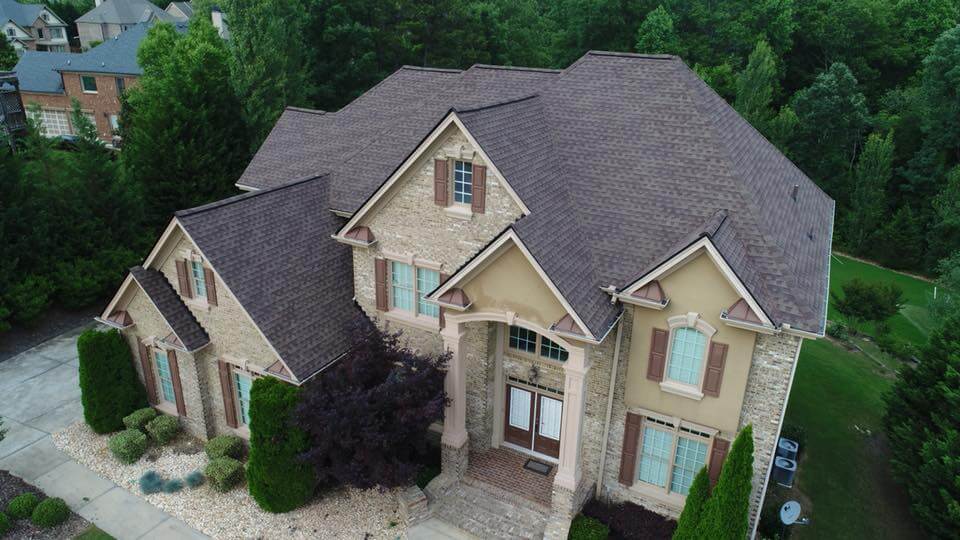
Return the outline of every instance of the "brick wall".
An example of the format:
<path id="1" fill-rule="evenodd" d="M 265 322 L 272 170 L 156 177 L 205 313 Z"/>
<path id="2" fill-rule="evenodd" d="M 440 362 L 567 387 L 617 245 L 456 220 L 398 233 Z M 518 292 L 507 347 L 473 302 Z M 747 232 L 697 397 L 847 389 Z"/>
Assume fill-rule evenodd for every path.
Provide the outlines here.
<path id="1" fill-rule="evenodd" d="M 116 78 L 123 78 L 127 89 L 135 86 L 138 80 L 137 76 L 126 76 L 107 74 L 83 74 L 95 78 L 97 86 L 97 94 L 83 93 L 81 85 L 80 74 L 74 73 L 63 73 L 63 79 L 65 94 L 46 94 L 23 92 L 21 97 L 28 108 L 31 103 L 38 103 L 42 108 L 63 110 L 69 113 L 72 109 L 72 100 L 76 99 L 79 103 L 82 111 L 92 113 L 96 126 L 98 135 L 105 142 L 111 142 L 113 138 L 113 129 L 110 123 L 110 115 L 120 115 L 121 107 L 116 82 Z"/>

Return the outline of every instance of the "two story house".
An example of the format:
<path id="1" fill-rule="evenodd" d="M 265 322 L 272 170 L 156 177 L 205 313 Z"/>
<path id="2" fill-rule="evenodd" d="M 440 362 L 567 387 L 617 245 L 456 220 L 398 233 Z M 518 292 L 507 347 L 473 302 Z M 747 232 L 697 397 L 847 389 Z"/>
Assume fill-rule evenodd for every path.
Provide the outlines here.
<path id="1" fill-rule="evenodd" d="M 69 46 L 66 23 L 47 7 L 41 4 L 25 4 L 12 0 L 0 0 L 0 30 L 18 53 L 28 50 L 62 52 L 68 52 Z"/>
<path id="2" fill-rule="evenodd" d="M 183 20 L 159 7 L 148 0 L 95 0 L 95 7 L 77 18 L 76 22 L 80 43 L 83 50 L 89 49 L 95 45 L 113 39 L 123 32 L 135 27 L 140 24 L 159 21 L 174 22 L 183 22 Z"/>
<path id="3" fill-rule="evenodd" d="M 187 430 L 202 438 L 221 433 L 247 434 L 249 387 L 256 377 L 272 377 L 303 386 L 349 350 L 351 320 L 359 311 L 389 329 L 401 329 L 410 345 L 424 351 L 453 353 L 444 388 L 450 400 L 441 427 L 442 472 L 426 489 L 434 514 L 482 537 L 566 537 L 571 519 L 587 500 L 632 501 L 671 517 L 680 513 L 694 475 L 705 466 L 716 480 L 732 441 L 747 424 L 753 425 L 755 452 L 751 518 L 756 524 L 802 341 L 824 334 L 834 202 L 676 57 L 591 51 L 563 71 L 480 65 L 462 70 L 403 67 L 335 114 L 288 107 L 236 185 L 250 193 L 177 213 L 143 264 L 134 268 L 99 319 L 123 332 L 155 407 L 179 417 Z"/>

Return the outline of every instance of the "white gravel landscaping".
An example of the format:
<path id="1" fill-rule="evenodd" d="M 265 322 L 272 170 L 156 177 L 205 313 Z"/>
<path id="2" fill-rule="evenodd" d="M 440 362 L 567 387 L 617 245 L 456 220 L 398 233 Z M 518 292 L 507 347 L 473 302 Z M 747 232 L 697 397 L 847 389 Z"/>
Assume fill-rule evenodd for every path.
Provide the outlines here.
<path id="1" fill-rule="evenodd" d="M 339 489 L 319 496 L 307 506 L 285 514 L 273 514 L 262 511 L 248 494 L 244 484 L 226 493 L 218 493 L 206 484 L 196 489 L 185 488 L 176 494 L 161 493 L 145 495 L 139 489 L 138 480 L 147 470 L 156 470 L 164 479 L 182 478 L 194 470 L 203 470 L 207 463 L 207 457 L 198 443 L 192 444 L 184 435 L 162 448 L 151 448 L 136 464 L 124 465 L 115 459 L 107 447 L 109 436 L 95 434 L 81 421 L 53 434 L 52 439 L 58 448 L 95 472 L 213 538 L 222 539 L 247 538 L 312 538 L 391 539 L 403 537 L 405 529 L 397 512 L 397 492 L 393 490 L 376 490 Z"/>

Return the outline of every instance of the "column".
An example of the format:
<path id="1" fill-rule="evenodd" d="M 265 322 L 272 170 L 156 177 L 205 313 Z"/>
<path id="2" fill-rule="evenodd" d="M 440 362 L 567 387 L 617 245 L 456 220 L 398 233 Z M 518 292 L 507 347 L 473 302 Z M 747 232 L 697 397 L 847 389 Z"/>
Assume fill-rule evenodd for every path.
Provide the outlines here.
<path id="1" fill-rule="evenodd" d="M 561 488 L 570 492 L 575 492 L 582 475 L 580 451 L 586 388 L 586 376 L 589 368 L 586 362 L 586 349 L 580 348 L 570 348 L 568 359 L 565 363 L 564 405 L 561 432 L 560 462 L 554 482 L 555 488 Z"/>
<path id="2" fill-rule="evenodd" d="M 448 319 L 441 333 L 445 348 L 451 352 L 445 382 L 445 389 L 449 402 L 445 411 L 443 431 L 441 439 L 442 447 L 442 472 L 461 478 L 466 471 L 468 460 L 468 437 L 465 424 L 466 406 L 466 386 L 464 356 L 464 331 L 462 324 L 453 323 Z"/>

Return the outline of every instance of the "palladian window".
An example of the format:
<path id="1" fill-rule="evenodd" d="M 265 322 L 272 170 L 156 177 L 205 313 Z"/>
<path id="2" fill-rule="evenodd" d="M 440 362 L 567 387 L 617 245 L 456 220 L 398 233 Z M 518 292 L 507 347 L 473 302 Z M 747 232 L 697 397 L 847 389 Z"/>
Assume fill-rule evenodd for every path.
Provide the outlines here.
<path id="1" fill-rule="evenodd" d="M 508 347 L 511 349 L 562 362 L 567 360 L 569 355 L 568 351 L 560 345 L 546 337 L 539 335 L 535 332 L 519 326 L 509 326 L 509 332 Z"/>

